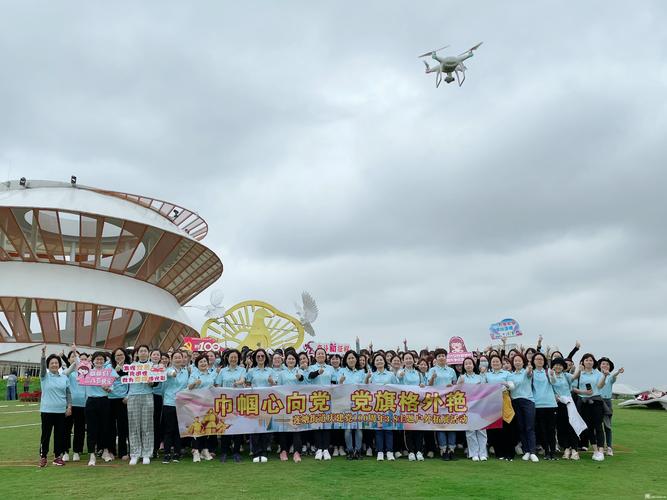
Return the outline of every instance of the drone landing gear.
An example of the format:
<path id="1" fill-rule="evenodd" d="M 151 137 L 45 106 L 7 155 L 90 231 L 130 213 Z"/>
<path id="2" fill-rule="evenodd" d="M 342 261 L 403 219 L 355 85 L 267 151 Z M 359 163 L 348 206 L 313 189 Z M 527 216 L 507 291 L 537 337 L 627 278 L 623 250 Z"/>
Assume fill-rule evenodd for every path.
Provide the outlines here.
<path id="1" fill-rule="evenodd" d="M 445 82 L 449 84 L 450 83 L 451 83 L 455 80 L 454 76 L 453 78 L 450 72 L 446 78 L 445 77 Z"/>

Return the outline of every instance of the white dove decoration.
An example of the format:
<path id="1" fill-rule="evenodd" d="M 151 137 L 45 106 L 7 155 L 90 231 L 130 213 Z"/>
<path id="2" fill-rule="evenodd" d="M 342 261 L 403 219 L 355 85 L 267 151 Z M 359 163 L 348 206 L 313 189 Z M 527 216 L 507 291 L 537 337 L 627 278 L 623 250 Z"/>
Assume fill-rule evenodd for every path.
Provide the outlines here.
<path id="1" fill-rule="evenodd" d="M 184 307 L 191 307 L 199 309 L 205 311 L 205 317 L 212 319 L 216 319 L 220 318 L 224 316 L 226 312 L 226 308 L 222 304 L 224 297 L 224 295 L 220 289 L 216 289 L 211 291 L 210 298 L 210 304 L 206 306 L 192 305 L 188 305 Z"/>
<path id="2" fill-rule="evenodd" d="M 308 292 L 304 291 L 301 296 L 303 305 L 301 307 L 299 304 L 295 303 L 297 317 L 301 323 L 304 329 L 310 336 L 314 336 L 316 334 L 311 324 L 318 318 L 318 308 L 316 303 L 312 296 Z"/>

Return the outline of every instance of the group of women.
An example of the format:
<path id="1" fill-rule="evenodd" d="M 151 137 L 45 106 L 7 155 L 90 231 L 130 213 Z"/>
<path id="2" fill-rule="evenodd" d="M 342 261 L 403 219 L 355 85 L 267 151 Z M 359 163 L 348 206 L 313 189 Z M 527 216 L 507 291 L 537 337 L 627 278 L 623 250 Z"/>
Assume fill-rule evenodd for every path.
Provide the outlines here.
<path id="1" fill-rule="evenodd" d="M 141 344 L 130 351 L 122 348 L 88 355 L 72 347 L 71 353 L 45 357 L 44 346 L 40 374 L 42 393 L 40 406 L 42 425 L 39 466 L 45 467 L 52 433 L 54 446 L 54 465 L 62 466 L 68 461 L 80 461 L 86 444 L 89 466 L 95 466 L 99 457 L 107 463 L 116 459 L 127 460 L 130 465 L 147 464 L 162 455 L 162 463 L 179 462 L 189 447 L 194 463 L 219 457 L 220 461 L 241 461 L 243 449 L 248 450 L 256 463 L 266 463 L 271 449 L 277 449 L 280 460 L 300 462 L 303 454 L 313 454 L 316 460 L 327 460 L 340 455 L 352 460 L 368 456 L 391 461 L 404 455 L 412 462 L 438 456 L 447 461 L 456 460 L 456 450 L 463 447 L 471 461 L 487 461 L 490 451 L 497 459 L 512 461 L 518 453 L 524 461 L 538 462 L 538 448 L 547 460 L 557 460 L 559 450 L 563 459 L 579 460 L 579 452 L 591 444 L 594 461 L 612 455 L 612 387 L 623 368 L 614 371 L 613 361 L 584 353 L 577 365 L 572 361 L 579 344 L 565 357 L 558 351 L 541 353 L 541 337 L 536 348 L 516 348 L 506 351 L 504 342 L 499 349 L 488 348 L 464 359 L 462 365 L 448 366 L 446 349 L 386 350 L 358 349 L 330 356 L 321 347 L 311 355 L 291 349 L 267 352 L 264 348 L 195 353 L 177 350 L 164 353 Z M 213 387 L 263 387 L 308 384 L 319 385 L 363 383 L 445 387 L 461 384 L 500 384 L 504 390 L 503 427 L 463 432 L 443 431 L 339 429 L 180 438 L 175 399 L 178 392 Z M 122 384 L 125 364 L 156 364 L 166 368 L 166 382 Z M 86 358 L 94 368 L 112 368 L 113 383 L 107 386 L 80 386 L 77 381 L 77 365 Z M 582 416 L 587 429 L 578 436 L 569 422 L 573 412 Z"/>

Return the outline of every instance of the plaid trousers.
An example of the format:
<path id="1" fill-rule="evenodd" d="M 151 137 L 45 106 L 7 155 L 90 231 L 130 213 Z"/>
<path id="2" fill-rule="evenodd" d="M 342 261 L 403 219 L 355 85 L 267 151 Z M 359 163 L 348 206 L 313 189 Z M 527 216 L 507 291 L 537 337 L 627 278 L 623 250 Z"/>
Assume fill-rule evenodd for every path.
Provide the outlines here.
<path id="1" fill-rule="evenodd" d="M 154 407 L 153 398 L 153 394 L 128 395 L 128 402 L 127 406 L 130 450 L 130 456 L 133 458 L 146 457 L 150 458 L 153 453 L 154 440 L 153 415 Z"/>

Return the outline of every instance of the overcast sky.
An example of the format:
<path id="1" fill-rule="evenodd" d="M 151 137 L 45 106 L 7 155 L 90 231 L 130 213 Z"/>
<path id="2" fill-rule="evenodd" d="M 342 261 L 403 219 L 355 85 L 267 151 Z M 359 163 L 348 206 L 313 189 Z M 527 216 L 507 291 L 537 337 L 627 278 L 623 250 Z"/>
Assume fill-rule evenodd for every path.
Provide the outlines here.
<path id="1" fill-rule="evenodd" d="M 462 335 L 471 349 L 489 344 L 488 325 L 505 317 L 516 317 L 525 332 L 524 342 L 534 344 L 538 334 L 566 352 L 579 338 L 585 351 L 608 356 L 628 370 L 622 381 L 642 386 L 667 383 L 662 365 L 667 339 L 667 235 L 665 231 L 667 127 L 667 5 L 663 2 L 410 2 L 0 2 L 0 176 L 67 181 L 75 173 L 83 184 L 167 199 L 197 211 L 211 226 L 205 243 L 220 255 L 226 268 L 220 282 L 227 307 L 246 299 L 265 300 L 293 314 L 293 302 L 304 288 L 312 292 L 320 307 L 317 339 L 351 341 L 357 336 L 377 347 L 394 347 L 406 336 L 411 347 L 445 345 L 451 335 Z M 447 44 L 456 55 L 482 40 L 484 44 L 469 62 L 465 86 L 436 85 L 416 55 Z M 207 303 L 208 291 L 193 302 Z"/>

